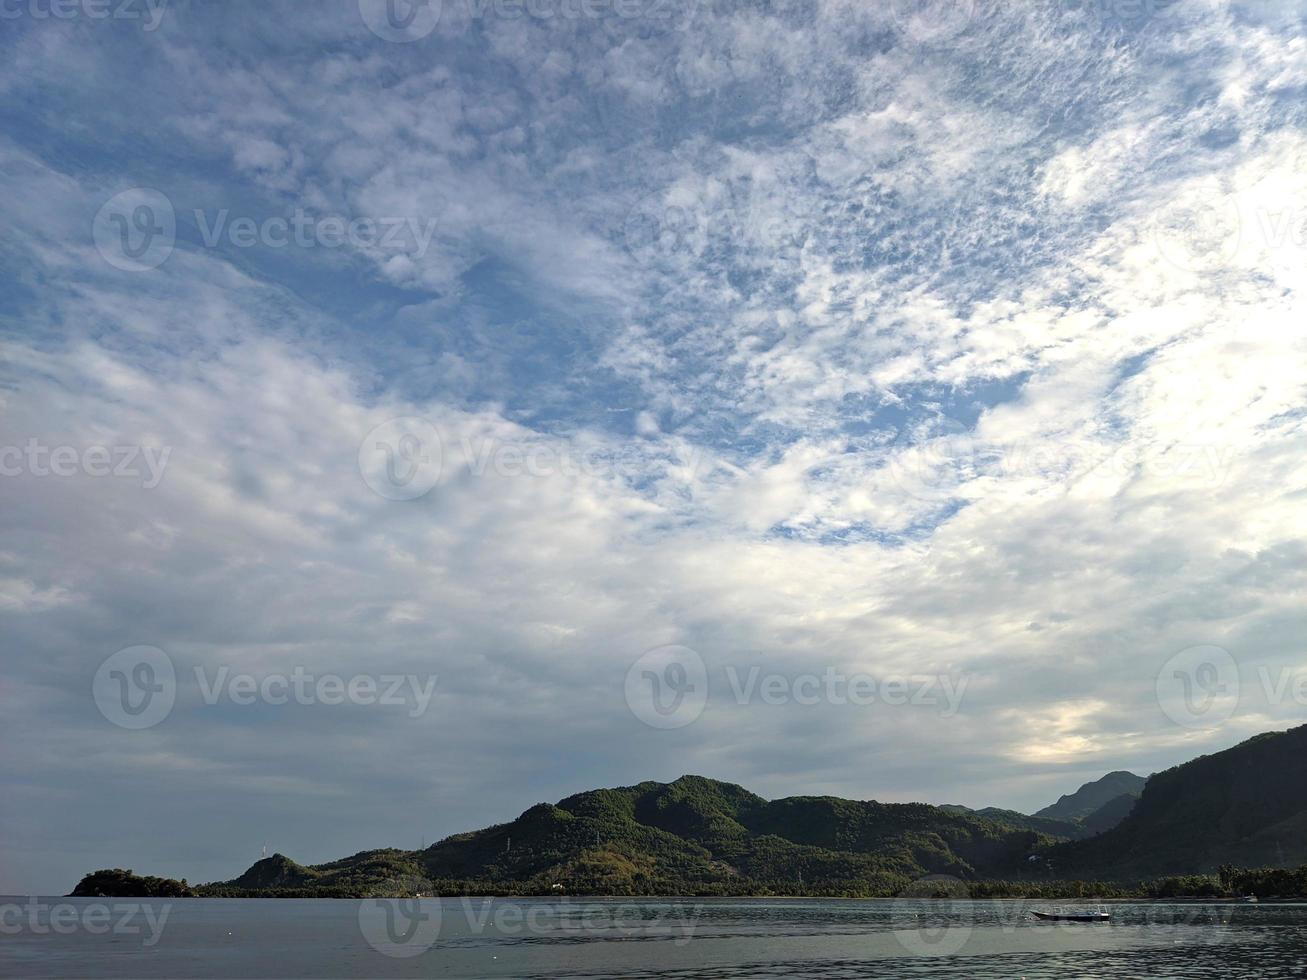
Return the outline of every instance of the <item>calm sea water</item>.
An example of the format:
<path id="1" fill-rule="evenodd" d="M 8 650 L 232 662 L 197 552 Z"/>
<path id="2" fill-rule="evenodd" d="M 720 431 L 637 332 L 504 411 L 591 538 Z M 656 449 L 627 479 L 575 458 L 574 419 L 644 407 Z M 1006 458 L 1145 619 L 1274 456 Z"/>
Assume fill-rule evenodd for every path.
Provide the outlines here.
<path id="1" fill-rule="evenodd" d="M 1307 904 L 1115 904 L 1113 921 L 1105 924 L 1040 923 L 1027 913 L 1054 903 L 1019 901 L 981 901 L 444 899 L 380 902 L 313 900 L 160 900 L 0 898 L 0 977 L 270 978 L 275 977 L 439 977 L 443 978 L 558 977 L 701 978 L 1010 978 L 1074 980 L 1093 978 L 1293 978 L 1307 977 Z"/>

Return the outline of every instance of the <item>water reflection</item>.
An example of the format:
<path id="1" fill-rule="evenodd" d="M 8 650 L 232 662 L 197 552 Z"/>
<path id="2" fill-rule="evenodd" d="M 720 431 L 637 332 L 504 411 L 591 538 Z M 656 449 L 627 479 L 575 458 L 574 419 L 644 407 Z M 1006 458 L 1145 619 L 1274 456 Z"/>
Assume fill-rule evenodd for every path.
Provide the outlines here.
<path id="1" fill-rule="evenodd" d="M 363 903 L 325 900 L 173 900 L 158 942 L 146 947 L 138 935 L 32 928 L 24 918 L 0 940 L 0 976 L 63 977 L 518 977 L 746 978 L 770 976 L 828 978 L 1089 978 L 1307 978 L 1307 905 L 1113 904 L 1110 923 L 1040 922 L 1028 913 L 1051 902 L 899 899 L 891 901 L 804 900 L 428 899 L 414 905 L 427 927 L 420 947 L 394 948 L 410 935 L 399 923 L 384 943 L 369 931 Z"/>

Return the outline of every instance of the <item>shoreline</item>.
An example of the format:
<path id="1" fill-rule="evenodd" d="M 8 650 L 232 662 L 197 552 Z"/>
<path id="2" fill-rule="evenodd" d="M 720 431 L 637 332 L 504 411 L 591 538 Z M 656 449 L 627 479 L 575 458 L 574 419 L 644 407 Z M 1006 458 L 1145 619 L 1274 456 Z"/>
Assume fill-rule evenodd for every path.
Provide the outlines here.
<path id="1" fill-rule="evenodd" d="M 564 893 L 530 895 L 518 894 L 464 894 L 401 896 L 243 895 L 44 895 L 32 896 L 10 895 L 1 898 L 165 899 L 172 901 L 360 901 L 454 900 L 459 899 L 491 901 L 508 899 L 520 901 L 551 901 L 568 900 L 626 902 L 636 901 L 719 902 L 755 901 L 900 903 L 907 902 L 1015 902 L 1048 903 L 1052 902 L 1107 905 L 1221 905 L 1242 906 L 1307 904 L 1307 896 L 1280 896 L 1259 898 L 1254 903 L 1237 896 L 1224 897 L 1180 896 L 1173 897 L 1129 896 L 1099 897 L 1091 895 L 1073 896 L 862 896 L 762 895 L 639 895 Z"/>

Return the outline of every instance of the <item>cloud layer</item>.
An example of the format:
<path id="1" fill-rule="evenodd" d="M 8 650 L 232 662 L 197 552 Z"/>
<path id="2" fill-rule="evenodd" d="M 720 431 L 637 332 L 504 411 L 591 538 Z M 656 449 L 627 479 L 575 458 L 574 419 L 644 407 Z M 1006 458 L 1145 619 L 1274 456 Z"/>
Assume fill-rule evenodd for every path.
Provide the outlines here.
<path id="1" fill-rule="evenodd" d="M 392 40 L 370 5 L 173 5 L 157 22 L 39 17 L 23 6 L 4 31 L 3 345 L 0 600 L 5 835 L 0 892 L 67 890 L 83 870 L 118 865 L 198 880 L 235 876 L 268 844 L 306 863 L 386 844 L 413 846 L 587 787 L 702 772 L 762 791 L 1037 808 L 1110 768 L 1149 772 L 1300 717 L 1306 705 L 1262 680 L 1301 664 L 1307 487 L 1302 276 L 1307 250 L 1303 25 L 1277 5 L 1193 0 L 1152 4 L 675 3 L 581 8 L 468 1 Z M 436 675 L 430 707 L 206 702 L 196 678 L 230 674 Z M 966 678 L 961 707 L 740 699 L 729 681 L 755 668 L 790 682 L 809 674 Z M 143 643 L 166 651 L 179 677 L 172 713 L 145 731 L 111 725 L 91 697 L 96 670 L 115 651 Z M 688 646 L 703 659 L 707 702 L 690 725 L 651 729 L 623 697 L 629 668 L 647 649 Z M 1199 644 L 1228 650 L 1242 691 L 1232 711 L 1188 719 L 1166 700 L 1171 658 Z M 401 434 L 421 431 L 427 493 L 395 500 L 395 466 L 416 465 Z M 135 448 L 135 471 L 104 476 L 100 448 L 114 466 Z M 176 231 L 135 252 L 166 216 Z"/>

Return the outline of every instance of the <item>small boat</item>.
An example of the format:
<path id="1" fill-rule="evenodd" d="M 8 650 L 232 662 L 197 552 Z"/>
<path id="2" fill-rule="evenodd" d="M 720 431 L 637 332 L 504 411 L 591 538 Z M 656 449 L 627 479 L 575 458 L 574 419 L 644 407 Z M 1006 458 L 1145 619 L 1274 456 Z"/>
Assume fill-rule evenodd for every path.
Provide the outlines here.
<path id="1" fill-rule="evenodd" d="M 1051 921 L 1102 922 L 1110 920 L 1111 914 L 1105 910 L 1091 911 L 1071 910 L 1067 911 L 1061 910 L 1041 911 L 1032 909 L 1030 913 L 1040 920 Z"/>
<path id="2" fill-rule="evenodd" d="M 1256 895 L 1251 894 L 1243 897 L 1241 900 L 1244 903 L 1258 903 L 1259 899 Z"/>

